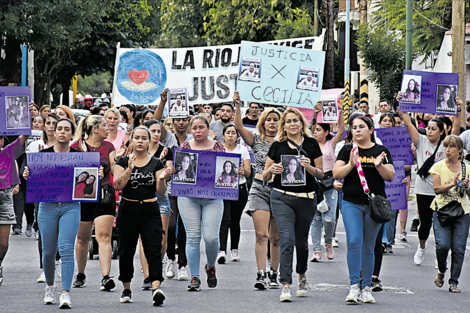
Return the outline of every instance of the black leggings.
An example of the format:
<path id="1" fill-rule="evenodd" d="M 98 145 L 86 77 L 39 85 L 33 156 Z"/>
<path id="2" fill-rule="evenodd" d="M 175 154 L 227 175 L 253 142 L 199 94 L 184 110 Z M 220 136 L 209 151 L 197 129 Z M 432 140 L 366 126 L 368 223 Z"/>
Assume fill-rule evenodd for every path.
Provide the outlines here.
<path id="1" fill-rule="evenodd" d="M 419 212 L 419 216 L 420 224 L 418 230 L 418 234 L 419 240 L 426 240 L 428 239 L 433 222 L 433 211 L 430 206 L 435 196 L 417 194 L 417 207 Z"/>
<path id="2" fill-rule="evenodd" d="M 183 222 L 182 221 L 177 202 L 177 197 L 169 196 L 170 204 L 172 211 L 170 218 L 168 230 L 167 245 L 167 255 L 170 260 L 174 261 L 176 258 L 176 248 L 175 250 L 176 242 L 178 245 L 178 267 L 179 269 L 187 265 L 186 252 L 186 234 Z"/>
<path id="3" fill-rule="evenodd" d="M 374 249 L 374 265 L 373 276 L 375 276 L 379 277 L 383 259 L 383 255 L 382 240 L 384 228 L 384 224 L 382 224 L 382 225 L 377 236 Z"/>
<path id="4" fill-rule="evenodd" d="M 248 199 L 248 194 L 247 187 L 246 183 L 239 186 L 239 199 L 236 201 L 228 200 L 224 200 L 224 211 L 220 229 L 220 233 L 219 237 L 220 241 L 220 246 L 219 250 L 222 251 L 227 252 L 227 248 L 228 232 L 230 228 L 231 244 L 231 250 L 235 249 L 238 250 L 238 246 L 240 239 L 240 223 L 241 217 Z"/>

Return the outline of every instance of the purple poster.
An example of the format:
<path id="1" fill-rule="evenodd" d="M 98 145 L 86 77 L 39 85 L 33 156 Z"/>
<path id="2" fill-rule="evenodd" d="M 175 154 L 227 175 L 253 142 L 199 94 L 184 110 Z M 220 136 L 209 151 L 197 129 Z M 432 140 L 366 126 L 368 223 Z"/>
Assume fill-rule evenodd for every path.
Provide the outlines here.
<path id="1" fill-rule="evenodd" d="M 393 128 L 384 128 L 376 129 L 376 135 L 389 150 L 392 155 L 393 162 L 398 161 L 404 161 L 406 165 L 413 165 L 413 154 L 411 148 L 412 141 L 408 131 L 407 131 L 406 127 L 395 127 Z"/>
<path id="2" fill-rule="evenodd" d="M 38 202 L 98 202 L 99 184 L 98 170 L 100 165 L 100 154 L 96 152 L 80 153 L 27 153 L 27 162 L 30 173 L 27 183 L 26 203 Z"/>
<path id="3" fill-rule="evenodd" d="M 458 94 L 458 82 L 459 78 L 457 73 L 438 73 L 418 71 L 408 70 L 404 70 L 403 75 L 401 88 L 402 98 L 399 103 L 399 111 L 404 112 L 413 112 L 437 114 L 452 115 L 456 115 L 457 105 L 454 101 Z"/>
<path id="4" fill-rule="evenodd" d="M 385 182 L 385 190 L 387 197 L 391 204 L 391 210 L 400 210 L 407 209 L 407 201 L 406 188 L 406 184 L 402 183 L 402 182 L 405 177 L 405 168 L 404 170 L 405 165 L 403 161 L 394 161 L 395 174 L 394 178 L 392 182 Z"/>
<path id="5" fill-rule="evenodd" d="M 4 136 L 27 135 L 31 135 L 31 118 L 29 108 L 28 110 L 31 93 L 30 87 L 0 87 L 0 135 Z"/>
<path id="6" fill-rule="evenodd" d="M 174 165 L 176 171 L 172 178 L 172 187 L 171 196 L 178 196 L 213 199 L 238 200 L 239 188 L 239 176 L 237 172 L 241 164 L 241 155 L 230 153 L 206 151 L 186 150 L 178 148 L 174 150 Z"/>

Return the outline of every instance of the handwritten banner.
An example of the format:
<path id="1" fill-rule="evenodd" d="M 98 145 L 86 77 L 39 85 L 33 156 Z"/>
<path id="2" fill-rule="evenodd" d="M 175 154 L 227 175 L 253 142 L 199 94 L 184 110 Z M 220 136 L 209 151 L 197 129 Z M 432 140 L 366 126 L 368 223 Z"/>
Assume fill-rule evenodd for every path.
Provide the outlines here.
<path id="1" fill-rule="evenodd" d="M 391 210 L 402 210 L 407 209 L 407 205 L 406 184 L 402 183 L 402 182 L 405 177 L 405 165 L 403 161 L 394 161 L 395 175 L 392 182 L 385 182 L 385 190 L 387 197 L 391 204 Z"/>
<path id="2" fill-rule="evenodd" d="M 98 152 L 78 153 L 27 153 L 27 162 L 30 173 L 27 183 L 26 203 L 39 202 L 97 202 L 99 198 L 74 200 L 72 196 L 76 193 L 74 189 L 77 177 L 81 172 L 76 175 L 74 169 L 77 168 L 88 168 L 92 167 L 98 169 L 100 165 L 100 155 Z M 91 187 L 96 191 L 97 183 Z M 95 177 L 95 181 L 99 178 Z"/>
<path id="3" fill-rule="evenodd" d="M 239 176 L 237 173 L 238 169 L 241 165 L 241 155 L 237 154 L 220 152 L 204 151 L 188 150 L 176 148 L 174 151 L 174 161 L 176 173 L 172 177 L 172 186 L 171 195 L 184 197 L 231 200 L 238 200 L 239 188 Z"/>
<path id="4" fill-rule="evenodd" d="M 31 95 L 31 91 L 30 87 L 0 87 L 0 135 L 4 136 L 27 135 L 31 135 L 31 117 L 29 109 L 28 110 Z"/>
<path id="5" fill-rule="evenodd" d="M 408 131 L 407 131 L 406 127 L 396 127 L 392 128 L 381 128 L 376 130 L 376 135 L 382 142 L 391 152 L 393 161 L 404 161 L 406 165 L 413 165 L 413 154 L 411 148 L 412 141 Z"/>
<path id="6" fill-rule="evenodd" d="M 399 103 L 399 111 L 404 112 L 413 112 L 452 115 L 456 115 L 457 105 L 454 101 L 458 94 L 458 82 L 459 78 L 457 73 L 438 73 L 408 70 L 404 70 L 401 87 L 402 97 Z"/>

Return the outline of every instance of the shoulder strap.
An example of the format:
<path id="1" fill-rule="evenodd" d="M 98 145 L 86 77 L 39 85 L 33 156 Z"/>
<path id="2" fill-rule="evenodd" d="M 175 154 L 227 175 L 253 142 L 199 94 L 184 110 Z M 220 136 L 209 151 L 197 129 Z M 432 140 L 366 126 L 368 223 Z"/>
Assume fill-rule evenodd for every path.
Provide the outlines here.
<path id="1" fill-rule="evenodd" d="M 353 144 L 353 148 L 352 149 L 353 153 L 357 155 L 357 161 L 355 165 L 356 168 L 358 173 L 359 178 L 365 194 L 370 198 L 370 190 L 368 186 L 367 181 L 364 174 L 360 160 L 358 148 L 356 144 Z"/>
<path id="2" fill-rule="evenodd" d="M 462 176 L 462 180 L 465 180 L 466 176 L 466 166 L 464 162 L 462 160 L 461 164 L 462 168 L 461 173 Z M 460 188 L 460 196 L 463 198 L 465 194 L 465 190 L 462 186 L 462 188 Z"/>
<path id="3" fill-rule="evenodd" d="M 310 158 L 309 154 L 300 146 L 295 143 L 295 142 L 290 139 L 287 139 L 287 141 L 293 145 L 307 157 Z"/>

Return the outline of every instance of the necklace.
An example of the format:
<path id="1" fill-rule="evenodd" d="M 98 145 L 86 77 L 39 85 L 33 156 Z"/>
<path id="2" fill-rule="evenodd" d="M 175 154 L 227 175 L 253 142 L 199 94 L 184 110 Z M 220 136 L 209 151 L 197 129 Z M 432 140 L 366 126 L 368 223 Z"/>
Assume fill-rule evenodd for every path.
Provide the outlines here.
<path id="1" fill-rule="evenodd" d="M 98 145 L 95 147 L 91 145 L 88 143 L 87 143 L 92 149 L 93 147 L 93 151 L 97 151 L 95 150 L 100 147 L 101 143 L 101 140 Z"/>

